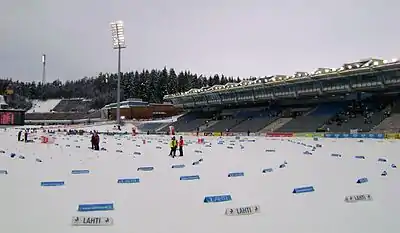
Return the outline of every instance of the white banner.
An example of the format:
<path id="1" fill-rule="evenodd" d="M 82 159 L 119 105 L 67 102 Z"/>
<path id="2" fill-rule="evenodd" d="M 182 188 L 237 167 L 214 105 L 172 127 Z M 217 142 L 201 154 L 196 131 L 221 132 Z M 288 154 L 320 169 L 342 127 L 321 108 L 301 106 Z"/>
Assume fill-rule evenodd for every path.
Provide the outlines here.
<path id="1" fill-rule="evenodd" d="M 106 226 L 113 225 L 113 220 L 111 217 L 87 216 L 76 216 L 72 218 L 72 225 L 77 226 Z"/>
<path id="2" fill-rule="evenodd" d="M 254 205 L 252 206 L 248 206 L 236 208 L 227 208 L 225 212 L 225 215 L 230 216 L 250 215 L 257 213 L 260 213 L 260 206 L 258 205 Z"/>
<path id="3" fill-rule="evenodd" d="M 354 203 L 360 201 L 372 201 L 372 196 L 369 194 L 363 194 L 359 195 L 354 195 L 346 196 L 344 201 L 348 203 Z"/>
<path id="4" fill-rule="evenodd" d="M 358 133 L 358 129 L 350 129 L 350 133 L 353 134 L 354 134 Z"/>

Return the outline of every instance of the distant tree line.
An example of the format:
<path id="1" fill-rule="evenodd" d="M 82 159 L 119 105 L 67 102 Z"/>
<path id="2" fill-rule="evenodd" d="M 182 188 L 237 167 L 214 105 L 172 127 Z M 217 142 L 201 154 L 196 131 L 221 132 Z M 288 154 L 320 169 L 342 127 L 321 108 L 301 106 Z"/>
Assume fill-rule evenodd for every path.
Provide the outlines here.
<path id="1" fill-rule="evenodd" d="M 101 108 L 105 105 L 116 101 L 117 78 L 117 74 L 101 73 L 96 77 L 87 77 L 74 81 L 69 81 L 63 82 L 59 80 L 44 84 L 40 83 L 15 81 L 11 79 L 0 79 L 0 91 L 4 91 L 7 89 L 13 89 L 14 93 L 8 96 L 6 100 L 10 107 L 28 109 L 32 106 L 30 100 L 35 99 L 45 100 L 50 99 L 73 98 L 84 98 L 93 99 L 92 108 L 97 109 Z M 125 73 L 121 75 L 121 101 L 125 100 L 129 98 L 139 98 L 152 103 L 162 103 L 164 95 L 188 91 L 193 88 L 198 88 L 216 85 L 223 85 L 229 82 L 240 82 L 240 78 L 226 77 L 223 75 L 215 75 L 210 77 L 194 74 L 188 71 L 183 71 L 177 74 L 174 69 L 169 69 L 165 68 L 162 70 L 147 70 Z"/>

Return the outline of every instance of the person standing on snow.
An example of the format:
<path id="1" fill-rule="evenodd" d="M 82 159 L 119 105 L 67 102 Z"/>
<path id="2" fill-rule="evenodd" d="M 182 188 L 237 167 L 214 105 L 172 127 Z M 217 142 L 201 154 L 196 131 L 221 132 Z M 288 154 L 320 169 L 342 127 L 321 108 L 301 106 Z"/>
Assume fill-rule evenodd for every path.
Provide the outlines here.
<path id="1" fill-rule="evenodd" d="M 182 136 L 181 135 L 178 143 L 179 149 L 179 156 L 182 157 L 183 155 L 183 151 L 184 141 Z"/>
<path id="2" fill-rule="evenodd" d="M 99 150 L 99 136 L 97 132 L 95 131 L 94 131 L 91 138 L 92 149 L 95 150 Z"/>
<path id="3" fill-rule="evenodd" d="M 99 150 L 99 141 L 100 141 L 98 133 L 97 132 L 95 133 L 94 148 L 95 150 Z"/>
<path id="4" fill-rule="evenodd" d="M 94 151 L 95 147 L 94 144 L 95 146 L 95 132 L 93 132 L 91 138 L 91 147 Z"/>
<path id="5" fill-rule="evenodd" d="M 172 156 L 173 159 L 176 155 L 177 142 L 175 138 L 176 137 L 172 137 L 170 144 L 170 148 L 171 148 L 169 156 Z"/>
<path id="6" fill-rule="evenodd" d="M 22 132 L 21 129 L 18 133 L 18 141 L 21 141 Z"/>
<path id="7" fill-rule="evenodd" d="M 25 130 L 24 135 L 24 139 L 25 143 L 28 142 L 28 132 L 29 131 Z"/>

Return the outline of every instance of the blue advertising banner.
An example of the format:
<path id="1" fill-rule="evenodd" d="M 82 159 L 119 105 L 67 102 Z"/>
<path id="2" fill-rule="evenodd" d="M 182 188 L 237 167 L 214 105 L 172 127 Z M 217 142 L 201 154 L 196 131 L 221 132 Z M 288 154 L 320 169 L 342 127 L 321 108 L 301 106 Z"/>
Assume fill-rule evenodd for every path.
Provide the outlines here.
<path id="1" fill-rule="evenodd" d="M 386 135 L 379 133 L 380 134 L 374 133 L 349 133 L 351 134 L 343 133 L 325 133 L 324 137 L 327 138 L 354 138 L 358 139 L 362 138 L 373 139 L 384 139 L 384 136 Z"/>

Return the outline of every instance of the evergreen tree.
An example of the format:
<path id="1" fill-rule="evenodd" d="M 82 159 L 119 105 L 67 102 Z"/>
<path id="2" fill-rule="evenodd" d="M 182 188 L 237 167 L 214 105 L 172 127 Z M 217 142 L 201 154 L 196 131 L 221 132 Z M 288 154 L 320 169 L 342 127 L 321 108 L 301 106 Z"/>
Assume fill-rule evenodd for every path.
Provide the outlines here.
<path id="1" fill-rule="evenodd" d="M 56 80 L 51 83 L 41 84 L 43 83 L 14 81 L 10 78 L 0 79 L 0 94 L 5 94 L 6 100 L 11 107 L 27 109 L 31 107 L 31 99 L 37 99 L 44 100 L 51 99 L 74 98 L 84 98 L 92 100 L 92 108 L 97 109 L 101 108 L 105 105 L 116 101 L 117 81 L 117 74 L 101 73 L 96 77 L 85 77 L 81 79 L 72 81 L 64 81 Z M 149 102 L 162 103 L 164 96 L 168 94 L 183 93 L 193 88 L 197 89 L 217 85 L 224 85 L 229 82 L 240 82 L 240 78 L 227 77 L 223 75 L 215 75 L 208 78 L 204 76 L 190 73 L 190 71 L 182 71 L 177 74 L 173 68 L 168 70 L 165 66 L 162 70 L 147 70 L 124 73 L 121 76 L 121 101 L 131 98 L 139 98 Z M 12 94 L 4 92 L 9 89 L 13 90 Z"/>

